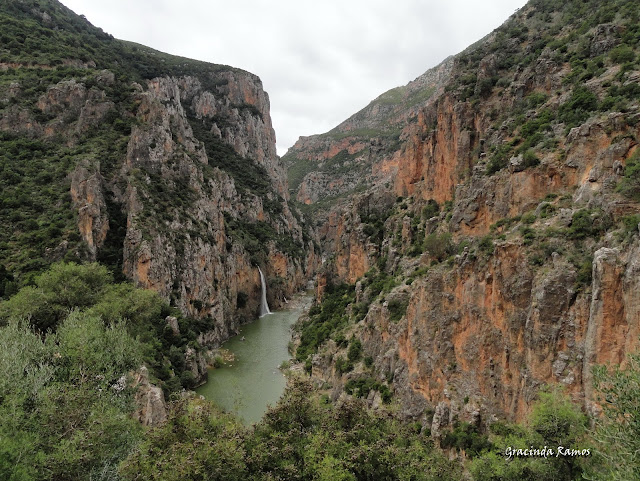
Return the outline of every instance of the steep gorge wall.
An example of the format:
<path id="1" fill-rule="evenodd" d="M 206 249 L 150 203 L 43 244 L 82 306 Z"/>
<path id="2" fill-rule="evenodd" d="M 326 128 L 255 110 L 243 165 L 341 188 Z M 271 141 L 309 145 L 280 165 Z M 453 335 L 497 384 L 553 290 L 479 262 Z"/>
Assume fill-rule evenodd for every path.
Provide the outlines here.
<path id="1" fill-rule="evenodd" d="M 331 340 L 313 358 L 312 376 L 334 384 L 336 396 L 349 381 L 370 376 L 393 387 L 406 415 L 424 419 L 436 434 L 456 419 L 485 423 L 498 418 L 523 419 L 541 386 L 560 383 L 587 409 L 595 410 L 591 371 L 594 364 L 625 363 L 626 354 L 638 349 L 640 330 L 638 287 L 638 228 L 621 226 L 640 212 L 640 205 L 616 193 L 627 160 L 635 155 L 640 137 L 638 103 L 632 96 L 623 111 L 601 107 L 572 127 L 558 121 L 538 128 L 544 136 L 529 146 L 537 161 L 525 166 L 526 149 L 519 153 L 510 145 L 525 145 L 537 120 L 551 111 L 551 118 L 570 118 L 565 107 L 583 87 L 603 103 L 614 82 L 630 86 L 637 77 L 637 65 L 622 76 L 620 65 L 608 62 L 584 85 L 570 81 L 574 68 L 551 48 L 541 48 L 535 61 L 504 70 L 497 67 L 506 53 L 491 47 L 501 33 L 493 33 L 477 51 L 457 58 L 447 86 L 411 118 L 400 135 L 401 145 L 376 159 L 371 168 L 384 181 L 323 213 L 319 232 L 327 261 L 319 282 L 319 296 L 329 282 L 355 283 L 356 303 L 351 308 L 351 316 L 363 301 L 370 303 L 365 317 L 346 328 L 342 335 L 362 341 L 363 355 L 373 358 L 372 369 L 356 363 L 353 372 L 337 371 L 334 361 L 347 351 Z M 602 36 L 615 30 L 598 24 L 583 35 L 587 58 L 596 58 L 620 41 Z M 382 269 L 396 286 L 369 302 L 365 273 Z M 427 241 L 447 243 L 447 233 L 452 243 L 443 259 L 436 256 Z M 504 28 L 534 16 L 536 9 L 529 7 Z M 405 301 L 407 308 L 399 321 L 393 321 L 393 306 Z M 511 150 L 500 169 L 494 165 L 503 147 Z M 441 211 L 420 217 L 433 200 Z M 517 44 L 528 54 L 535 38 Z M 581 216 L 589 217 L 583 234 L 578 231 Z M 478 66 L 469 85 L 468 77 L 470 64 Z M 482 80 L 493 77 L 488 90 Z M 459 92 L 470 91 L 468 100 Z"/>
<path id="2" fill-rule="evenodd" d="M 236 332 L 240 324 L 254 318 L 259 309 L 260 281 L 256 265 L 261 265 L 270 284 L 269 301 L 274 308 L 306 284 L 316 262 L 313 243 L 299 216 L 290 209 L 284 169 L 275 151 L 275 134 L 270 121 L 269 100 L 258 77 L 246 72 L 212 65 L 211 71 L 195 75 L 157 77 L 141 83 L 121 83 L 111 71 L 86 69 L 83 75 L 49 85 L 38 98 L 28 97 L 19 81 L 1 92 L 8 97 L 0 116 L 0 128 L 10 136 L 28 138 L 72 153 L 71 170 L 60 186 L 69 190 L 79 242 L 61 239 L 47 254 L 49 262 L 66 257 L 102 261 L 108 251 L 113 269 L 120 270 L 139 287 L 153 289 L 187 315 L 202 320 L 204 329 L 200 339 L 201 345 L 216 345 Z M 75 237 L 71 225 L 68 240 Z M 39 68 L 29 67 L 34 75 Z"/>

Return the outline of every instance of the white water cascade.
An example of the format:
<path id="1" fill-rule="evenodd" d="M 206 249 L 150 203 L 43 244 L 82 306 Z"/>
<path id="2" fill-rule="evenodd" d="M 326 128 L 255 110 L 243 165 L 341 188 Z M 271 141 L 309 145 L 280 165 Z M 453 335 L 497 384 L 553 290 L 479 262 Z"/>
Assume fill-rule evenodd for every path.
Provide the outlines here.
<path id="1" fill-rule="evenodd" d="M 267 301 L 266 296 L 266 284 L 264 276 L 260 268 L 258 266 L 260 276 L 261 286 L 261 295 L 260 314 L 260 318 L 266 315 L 271 314 Z"/>

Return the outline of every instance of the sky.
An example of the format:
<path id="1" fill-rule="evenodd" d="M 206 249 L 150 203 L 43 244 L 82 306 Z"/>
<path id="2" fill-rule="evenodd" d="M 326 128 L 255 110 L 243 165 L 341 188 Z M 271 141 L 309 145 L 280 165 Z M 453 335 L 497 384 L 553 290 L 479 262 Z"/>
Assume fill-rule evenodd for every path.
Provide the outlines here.
<path id="1" fill-rule="evenodd" d="M 525 4 L 526 0 L 323 0 L 135 0 L 62 0 L 63 4 L 115 37 L 136 42 L 172 54 L 240 68 L 258 75 L 270 97 L 272 122 L 276 131 L 278 154 L 282 156 L 299 137 L 326 132 L 365 106 L 383 92 L 411 81 L 449 56 L 457 53 L 498 27 L 517 9 Z"/>

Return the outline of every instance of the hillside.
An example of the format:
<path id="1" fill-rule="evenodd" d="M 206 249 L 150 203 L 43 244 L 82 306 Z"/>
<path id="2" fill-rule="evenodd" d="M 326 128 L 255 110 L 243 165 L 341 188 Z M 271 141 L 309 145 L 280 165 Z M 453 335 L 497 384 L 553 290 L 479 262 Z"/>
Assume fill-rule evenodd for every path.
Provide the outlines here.
<path id="1" fill-rule="evenodd" d="M 260 285 L 257 266 L 261 266 L 271 281 L 270 300 L 275 306 L 305 283 L 314 255 L 310 236 L 300 223 L 300 215 L 289 208 L 284 170 L 276 154 L 268 97 L 258 77 L 238 69 L 171 56 L 142 46 L 116 40 L 55 1 L 3 2 L 0 12 L 2 42 L 0 49 L 0 125 L 2 198 L 0 202 L 0 296 L 9 297 L 54 261 L 99 261 L 110 268 L 118 280 L 131 279 L 137 287 L 153 289 L 185 315 L 203 320 L 203 344 L 218 343 L 236 331 L 240 323 L 254 317 Z"/>
<path id="2" fill-rule="evenodd" d="M 383 159 L 394 153 L 404 142 L 403 129 L 406 124 L 414 120 L 421 109 L 440 93 L 453 65 L 453 59 L 449 58 L 436 67 L 404 86 L 387 91 L 374 100 L 366 107 L 327 133 L 308 137 L 301 137 L 282 159 L 287 169 L 291 197 L 310 208 L 305 209 L 316 220 L 322 216 L 323 206 L 331 206 L 345 199 L 348 194 L 365 188 L 388 177 L 389 173 L 378 171 L 375 167 Z"/>
<path id="3" fill-rule="evenodd" d="M 483 40 L 427 74 L 442 82 L 429 98 L 407 109 L 400 124 L 381 105 L 407 87 L 382 95 L 367 108 L 328 133 L 301 139 L 285 157 L 304 178 L 289 175 L 291 191 L 314 212 L 326 262 L 319 278 L 318 294 L 326 298 L 301 325 L 297 357 L 319 383 L 332 386 L 333 399 L 362 385 L 374 405 L 390 391 L 402 406 L 404 415 L 426 424 L 437 439 L 459 420 L 481 425 L 498 419 L 525 420 L 542 386 L 560 384 L 591 414 L 599 409 L 594 397 L 591 367 L 608 362 L 625 365 L 627 355 L 637 349 L 640 332 L 640 270 L 638 147 L 640 112 L 639 12 L 634 1 L 532 1 Z M 374 125 L 378 133 L 367 142 L 357 128 Z M 402 127 L 392 139 L 378 134 Z M 335 162 L 345 167 L 327 173 Z"/>

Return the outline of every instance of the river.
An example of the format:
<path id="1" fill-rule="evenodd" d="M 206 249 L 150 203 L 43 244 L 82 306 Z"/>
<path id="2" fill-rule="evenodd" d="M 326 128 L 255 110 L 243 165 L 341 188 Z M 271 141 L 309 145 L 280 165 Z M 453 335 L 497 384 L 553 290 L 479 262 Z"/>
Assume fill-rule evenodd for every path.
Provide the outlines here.
<path id="1" fill-rule="evenodd" d="M 233 413 L 245 424 L 257 423 L 267 410 L 268 405 L 274 405 L 282 394 L 286 385 L 286 378 L 279 369 L 282 362 L 289 359 L 288 346 L 291 336 L 290 329 L 311 302 L 311 295 L 298 295 L 290 303 L 288 308 L 262 317 L 253 322 L 242 327 L 240 334 L 228 340 L 222 347 L 232 352 L 235 358 L 220 368 L 209 370 L 208 382 L 198 388 L 197 393 L 212 401 L 225 411 Z"/>

